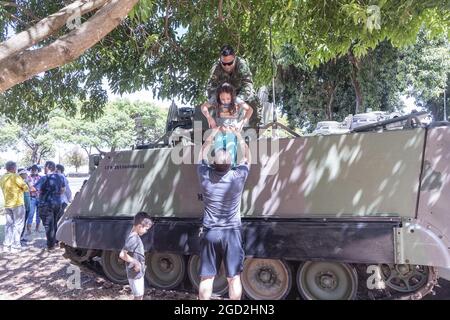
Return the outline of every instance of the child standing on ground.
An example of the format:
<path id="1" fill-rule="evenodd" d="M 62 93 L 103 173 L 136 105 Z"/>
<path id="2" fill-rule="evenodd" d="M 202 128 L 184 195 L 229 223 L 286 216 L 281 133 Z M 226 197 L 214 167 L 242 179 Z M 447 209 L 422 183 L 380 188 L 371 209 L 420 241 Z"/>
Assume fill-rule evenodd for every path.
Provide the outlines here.
<path id="1" fill-rule="evenodd" d="M 125 242 L 125 244 L 119 255 L 120 258 L 126 262 L 126 269 L 128 281 L 132 291 L 135 300 L 142 300 L 143 298 L 145 285 L 144 284 L 144 278 L 146 266 L 145 265 L 145 255 L 143 243 L 140 237 L 146 233 L 152 226 L 153 222 L 147 213 L 143 212 L 138 212 L 134 218 L 133 227 Z"/>

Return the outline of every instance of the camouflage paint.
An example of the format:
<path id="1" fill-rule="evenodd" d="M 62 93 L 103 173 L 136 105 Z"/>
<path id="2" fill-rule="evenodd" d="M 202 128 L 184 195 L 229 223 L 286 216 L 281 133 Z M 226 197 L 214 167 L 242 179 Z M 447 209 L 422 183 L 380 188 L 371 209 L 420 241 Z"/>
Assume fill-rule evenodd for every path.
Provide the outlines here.
<path id="1" fill-rule="evenodd" d="M 281 218 L 390 216 L 415 217 L 424 140 L 425 129 L 417 129 L 375 133 L 364 133 L 279 139 L 279 151 L 269 157 L 264 153 L 258 157 L 258 164 L 253 165 L 243 195 L 241 210 L 243 217 L 277 217 Z M 66 212 L 65 217 L 76 216 L 109 217 L 133 216 L 137 212 L 143 210 L 162 217 L 201 217 L 202 203 L 199 199 L 199 187 L 194 164 L 176 164 L 171 161 L 171 152 L 178 152 L 176 148 L 121 151 L 107 154 L 82 190 L 76 197 Z M 192 147 L 184 147 L 182 153 L 185 160 L 192 158 Z M 279 169 L 276 175 L 267 175 L 272 165 Z"/>

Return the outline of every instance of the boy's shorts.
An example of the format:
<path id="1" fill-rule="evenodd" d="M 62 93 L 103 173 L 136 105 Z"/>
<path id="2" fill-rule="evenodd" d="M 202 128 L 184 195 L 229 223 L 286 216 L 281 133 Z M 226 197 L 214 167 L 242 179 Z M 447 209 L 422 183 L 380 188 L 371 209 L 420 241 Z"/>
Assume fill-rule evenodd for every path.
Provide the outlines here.
<path id="1" fill-rule="evenodd" d="M 237 229 L 213 229 L 206 231 L 201 240 L 200 265 L 200 276 L 203 277 L 217 276 L 222 260 L 226 271 L 226 277 L 231 278 L 241 273 L 243 269 L 244 251 L 242 247 L 242 242 L 241 231 Z"/>
<path id="2" fill-rule="evenodd" d="M 135 297 L 140 297 L 144 295 L 145 284 L 144 279 L 145 277 L 141 276 L 143 277 L 141 277 L 137 279 L 132 279 L 128 278 L 128 281 L 132 292 Z"/>

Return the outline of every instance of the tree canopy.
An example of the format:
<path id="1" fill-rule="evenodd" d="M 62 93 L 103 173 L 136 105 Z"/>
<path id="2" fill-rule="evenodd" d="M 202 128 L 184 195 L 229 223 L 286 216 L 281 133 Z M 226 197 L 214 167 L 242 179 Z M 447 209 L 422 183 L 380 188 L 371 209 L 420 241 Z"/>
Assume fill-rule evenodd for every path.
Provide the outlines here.
<path id="1" fill-rule="evenodd" d="M 16 144 L 18 140 L 18 136 L 20 129 L 21 128 L 17 125 L 8 123 L 8 122 L 4 117 L 0 116 L 0 152 L 5 151 Z"/>
<path id="2" fill-rule="evenodd" d="M 68 35 L 77 30 L 94 33 L 99 30 L 101 39 L 81 56 L 74 54 L 74 61 L 56 69 L 42 68 L 32 79 L 12 87 L 0 96 L 0 112 L 25 121 L 45 120 L 49 111 L 58 107 L 74 115 L 76 109 L 72 97 L 82 101 L 82 116 L 87 117 L 97 117 L 108 100 L 102 84 L 104 78 L 114 93 L 132 92 L 146 88 L 154 90 L 155 96 L 162 98 L 178 98 L 195 104 L 204 100 L 204 87 L 212 64 L 218 57 L 218 49 L 225 43 L 229 43 L 237 49 L 238 54 L 249 60 L 257 87 L 268 84 L 272 73 L 272 61 L 269 48 L 269 32 L 272 31 L 274 54 L 279 57 L 285 45 L 291 46 L 301 55 L 308 66 L 319 66 L 335 59 L 350 57 L 354 69 L 353 87 L 357 88 L 356 75 L 361 59 L 382 42 L 387 41 L 394 47 L 402 47 L 414 43 L 420 28 L 426 28 L 433 35 L 449 34 L 450 12 L 447 1 L 402 1 L 374 0 L 318 1 L 286 0 L 257 1 L 253 0 L 232 1 L 218 0 L 175 1 L 159 0 L 121 1 L 130 5 L 139 2 L 133 9 L 127 7 L 129 15 L 114 29 L 101 24 L 87 24 L 108 6 L 112 6 L 116 1 L 85 0 L 73 2 L 85 6 L 80 19 L 83 27 L 69 32 Z M 11 34 L 26 30 L 31 25 L 64 7 L 65 1 L 45 1 L 15 1 L 16 6 L 1 3 L 0 10 L 1 40 L 6 40 Z M 59 32 L 48 35 L 35 49 L 50 47 L 66 31 L 63 26 Z M 5 61 L 18 54 L 14 54 L 0 61 L 0 70 L 6 66 Z M 356 94 L 357 109 L 363 105 L 360 94 Z M 42 57 L 33 56 L 38 66 Z M 77 44 L 66 43 L 68 49 Z"/>
<path id="3" fill-rule="evenodd" d="M 80 115 L 73 117 L 66 117 L 63 112 L 59 112 L 50 119 L 49 124 L 57 140 L 78 145 L 89 155 L 93 153 L 114 151 L 120 149 L 129 148 L 134 145 L 152 142 L 156 140 L 164 134 L 167 115 L 167 110 L 151 104 L 142 102 L 132 102 L 125 100 L 118 100 L 107 104 L 104 114 L 94 121 L 87 121 L 81 118 Z"/>
<path id="4" fill-rule="evenodd" d="M 431 111 L 437 120 L 443 120 L 443 94 L 446 89 L 447 107 L 450 100 L 450 49 L 446 38 L 439 38 L 431 39 L 423 35 L 419 36 L 416 44 L 407 48 L 403 52 L 402 68 L 407 86 L 407 90 L 408 94 L 416 99 L 418 105 L 426 108 Z"/>
<path id="5" fill-rule="evenodd" d="M 401 96 L 410 96 L 416 99 L 418 105 L 429 109 L 437 120 L 442 120 L 443 100 L 443 94 L 446 80 L 450 72 L 449 53 L 445 38 L 430 40 L 428 32 L 421 31 L 416 44 L 401 49 L 393 47 L 387 40 L 379 44 L 375 49 L 371 49 L 359 62 L 356 77 L 361 96 L 361 113 L 368 110 L 399 111 L 405 106 Z M 287 114 L 291 127 L 309 127 L 310 131 L 318 120 L 336 120 L 341 121 L 349 114 L 355 114 L 355 97 L 356 93 L 353 76 L 353 68 L 347 56 L 331 60 L 316 67 L 312 68 L 306 63 L 303 56 L 291 46 L 286 45 L 282 51 L 277 62 L 278 66 L 277 87 L 278 96 L 277 105 Z"/>
<path id="6" fill-rule="evenodd" d="M 8 122 L 0 117 L 0 143 L 0 151 L 12 149 L 23 153 L 22 162 L 25 166 L 34 163 L 39 163 L 53 156 L 57 147 L 63 145 L 67 146 L 74 145 L 84 150 L 86 157 L 92 153 L 106 152 L 129 148 L 134 145 L 153 142 L 164 134 L 167 115 L 167 110 L 156 105 L 142 102 L 132 102 L 125 100 L 118 100 L 107 104 L 104 115 L 93 121 L 81 119 L 79 108 L 75 117 L 67 116 L 63 111 L 58 109 L 51 112 L 49 121 L 32 125 L 24 123 Z M 71 161 L 80 160 L 79 151 L 71 153 Z"/>

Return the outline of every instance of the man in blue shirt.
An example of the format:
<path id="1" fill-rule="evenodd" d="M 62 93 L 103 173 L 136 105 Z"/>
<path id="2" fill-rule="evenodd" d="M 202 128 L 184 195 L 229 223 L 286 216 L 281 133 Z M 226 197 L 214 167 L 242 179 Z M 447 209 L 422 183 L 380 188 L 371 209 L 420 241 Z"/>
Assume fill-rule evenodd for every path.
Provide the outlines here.
<path id="1" fill-rule="evenodd" d="M 64 180 L 61 175 L 55 172 L 56 168 L 55 162 L 49 161 L 45 162 L 45 176 L 40 179 L 34 187 L 39 191 L 40 195 L 38 208 L 38 212 L 44 226 L 46 233 L 48 251 L 55 249 L 56 239 L 56 228 L 57 220 L 61 207 L 61 197 L 65 190 L 65 185 Z"/>
<path id="2" fill-rule="evenodd" d="M 229 297 L 233 300 L 240 300 L 242 293 L 242 286 L 240 277 L 243 267 L 243 262 L 245 255 L 242 246 L 240 206 L 244 185 L 249 173 L 250 164 L 248 147 L 239 132 L 235 131 L 243 156 L 241 163 L 231 170 L 231 155 L 224 149 L 215 149 L 214 163 L 212 167 L 208 166 L 208 156 L 217 128 L 205 142 L 202 148 L 201 161 L 197 170 L 204 203 L 203 222 L 203 235 L 201 239 L 200 270 L 199 299 L 204 300 L 211 299 L 214 279 L 223 260 L 229 287 Z"/>

